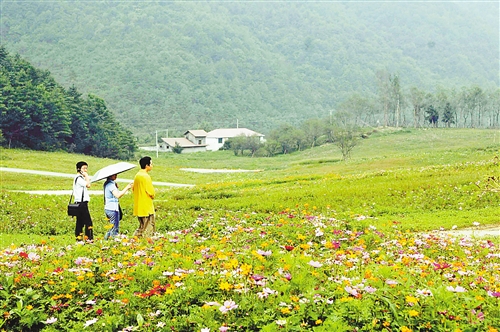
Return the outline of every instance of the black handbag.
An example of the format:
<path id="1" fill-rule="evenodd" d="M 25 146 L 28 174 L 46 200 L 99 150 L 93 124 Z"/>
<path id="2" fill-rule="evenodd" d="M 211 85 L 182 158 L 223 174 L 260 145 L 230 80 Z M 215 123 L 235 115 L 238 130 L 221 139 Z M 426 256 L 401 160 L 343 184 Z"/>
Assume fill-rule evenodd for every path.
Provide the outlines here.
<path id="1" fill-rule="evenodd" d="M 80 213 L 80 205 L 81 205 L 83 201 L 84 193 L 82 189 L 82 197 L 81 201 L 77 203 L 77 202 L 72 203 L 73 192 L 72 191 L 71 196 L 68 204 L 67 209 L 68 216 L 78 216 Z M 76 181 L 78 177 L 76 178 L 75 179 L 75 183 L 76 185 Z"/>

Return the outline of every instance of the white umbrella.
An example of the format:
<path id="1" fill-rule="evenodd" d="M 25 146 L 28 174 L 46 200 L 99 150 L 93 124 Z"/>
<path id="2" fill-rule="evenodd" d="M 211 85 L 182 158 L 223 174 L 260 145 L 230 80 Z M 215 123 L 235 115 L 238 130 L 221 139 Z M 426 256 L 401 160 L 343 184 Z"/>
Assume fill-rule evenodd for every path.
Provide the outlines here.
<path id="1" fill-rule="evenodd" d="M 95 182 L 100 180 L 105 179 L 110 176 L 124 172 L 133 168 L 137 166 L 136 165 L 126 162 L 120 162 L 115 164 L 109 165 L 99 170 L 92 176 L 91 181 L 91 182 Z"/>

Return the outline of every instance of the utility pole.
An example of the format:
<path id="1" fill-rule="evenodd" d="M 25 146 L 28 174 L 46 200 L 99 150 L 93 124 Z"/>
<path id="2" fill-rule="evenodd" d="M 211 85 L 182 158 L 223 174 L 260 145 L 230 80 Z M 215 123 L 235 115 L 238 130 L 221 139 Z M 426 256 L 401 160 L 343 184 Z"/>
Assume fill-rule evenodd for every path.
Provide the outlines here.
<path id="1" fill-rule="evenodd" d="M 159 147 L 158 142 L 158 132 L 156 129 L 155 133 L 156 133 L 155 137 L 156 149 L 156 158 L 158 158 Z"/>

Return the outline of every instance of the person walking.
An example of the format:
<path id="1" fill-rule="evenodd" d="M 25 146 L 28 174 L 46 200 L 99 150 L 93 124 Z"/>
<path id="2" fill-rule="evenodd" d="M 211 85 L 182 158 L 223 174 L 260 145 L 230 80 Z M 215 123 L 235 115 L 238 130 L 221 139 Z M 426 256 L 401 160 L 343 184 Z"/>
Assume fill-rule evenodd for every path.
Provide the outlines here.
<path id="1" fill-rule="evenodd" d="M 86 241 L 93 242 L 93 225 L 88 206 L 90 199 L 88 190 L 91 185 L 88 173 L 88 164 L 84 161 L 79 161 L 76 165 L 77 174 L 74 179 L 73 184 L 73 194 L 76 203 L 81 202 L 79 212 L 76 217 L 75 236 L 77 241 Z"/>
<path id="2" fill-rule="evenodd" d="M 120 221 L 122 218 L 122 211 L 119 204 L 119 199 L 128 192 L 129 189 L 132 188 L 133 183 L 129 183 L 123 190 L 119 191 L 118 186 L 116 182 L 117 174 L 115 174 L 108 177 L 103 186 L 104 192 L 104 210 L 105 214 L 109 221 L 112 225 L 112 227 L 105 235 L 106 240 L 110 237 L 118 236 L 119 230 Z"/>
<path id="3" fill-rule="evenodd" d="M 152 235 L 156 232 L 155 223 L 155 211 L 153 201 L 155 197 L 155 192 L 150 175 L 148 173 L 152 170 L 153 164 L 151 157 L 147 156 L 141 158 L 139 162 L 141 168 L 135 176 L 134 179 L 132 188 L 134 196 L 134 200 L 133 215 L 138 217 L 139 225 L 133 235 L 139 237 Z"/>

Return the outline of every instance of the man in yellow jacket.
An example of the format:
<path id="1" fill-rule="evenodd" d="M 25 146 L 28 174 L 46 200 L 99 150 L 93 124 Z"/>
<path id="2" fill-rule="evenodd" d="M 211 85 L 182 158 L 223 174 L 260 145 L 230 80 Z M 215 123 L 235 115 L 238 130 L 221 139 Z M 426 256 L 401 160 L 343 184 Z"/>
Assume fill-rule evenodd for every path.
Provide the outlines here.
<path id="1" fill-rule="evenodd" d="M 134 232 L 134 236 L 140 237 L 144 236 L 149 236 L 155 233 L 155 211 L 153 203 L 153 200 L 155 196 L 155 192 L 150 175 L 147 173 L 152 170 L 153 165 L 151 157 L 145 156 L 138 161 L 142 169 L 135 175 L 132 189 L 134 196 L 134 202 L 133 215 L 138 217 L 139 223 L 138 229 Z"/>

